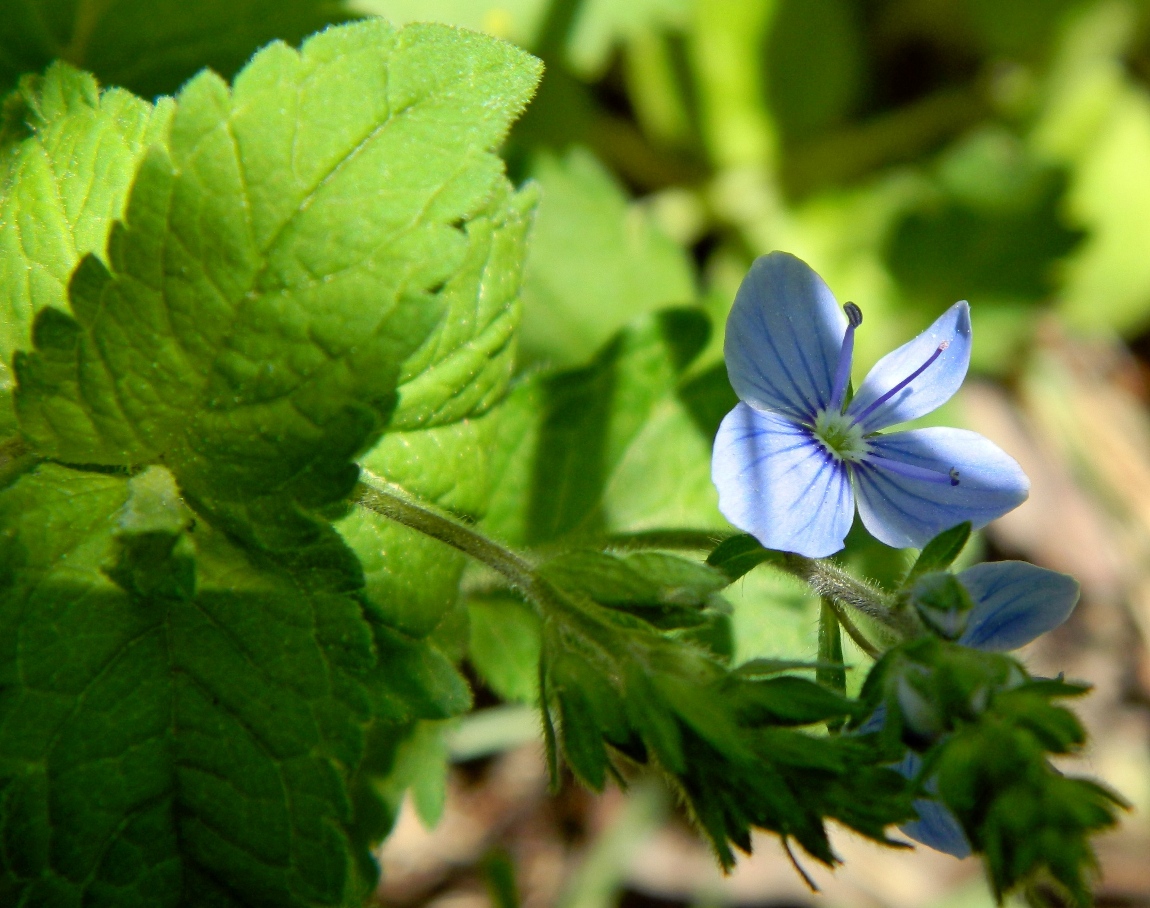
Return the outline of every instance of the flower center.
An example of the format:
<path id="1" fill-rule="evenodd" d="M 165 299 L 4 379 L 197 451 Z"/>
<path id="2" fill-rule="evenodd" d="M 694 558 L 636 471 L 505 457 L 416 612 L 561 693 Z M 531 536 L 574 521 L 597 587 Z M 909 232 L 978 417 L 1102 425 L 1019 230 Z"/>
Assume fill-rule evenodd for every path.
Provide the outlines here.
<path id="1" fill-rule="evenodd" d="M 865 441 L 862 428 L 850 418 L 837 409 L 831 408 L 818 412 L 813 430 L 814 436 L 835 459 L 856 462 L 862 461 L 870 448 Z"/>

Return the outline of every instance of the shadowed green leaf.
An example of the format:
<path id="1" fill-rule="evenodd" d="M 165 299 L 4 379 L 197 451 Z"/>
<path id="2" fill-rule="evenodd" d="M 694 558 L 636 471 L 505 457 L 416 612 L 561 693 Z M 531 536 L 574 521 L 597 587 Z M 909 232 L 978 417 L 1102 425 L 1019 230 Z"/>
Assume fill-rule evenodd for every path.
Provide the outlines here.
<path id="1" fill-rule="evenodd" d="M 0 552 L 0 622 L 3 632 L 0 762 L 0 838 L 4 843 L 3 873 L 18 903 L 118 906 L 241 905 L 273 900 L 283 906 L 351 905 L 360 886 L 353 877 L 348 777 L 360 758 L 369 711 L 367 680 L 374 660 L 371 633 L 357 601 L 341 595 L 305 591 L 285 573 L 255 564 L 201 520 L 193 526 L 170 478 L 155 469 L 130 480 L 45 465 L 0 494 L 0 518 L 7 530 Z"/>

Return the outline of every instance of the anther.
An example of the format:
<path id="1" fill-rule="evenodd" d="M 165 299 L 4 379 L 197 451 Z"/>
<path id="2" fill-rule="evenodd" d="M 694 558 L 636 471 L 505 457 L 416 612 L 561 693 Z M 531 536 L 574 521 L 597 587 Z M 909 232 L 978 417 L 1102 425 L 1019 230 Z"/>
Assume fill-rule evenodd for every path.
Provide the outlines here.
<path id="1" fill-rule="evenodd" d="M 848 302 L 842 307 L 847 316 L 850 326 L 856 328 L 861 325 L 863 318 L 861 309 L 854 302 Z"/>
<path id="2" fill-rule="evenodd" d="M 922 365 L 915 370 L 908 376 L 878 398 L 852 419 L 855 424 L 862 424 L 869 415 L 879 407 L 905 388 L 935 362 L 938 358 L 950 345 L 950 341 L 942 341 Z"/>
<path id="3" fill-rule="evenodd" d="M 952 467 L 949 472 L 950 482 L 952 486 L 958 486 L 960 481 L 959 478 L 959 471 L 955 468 Z"/>

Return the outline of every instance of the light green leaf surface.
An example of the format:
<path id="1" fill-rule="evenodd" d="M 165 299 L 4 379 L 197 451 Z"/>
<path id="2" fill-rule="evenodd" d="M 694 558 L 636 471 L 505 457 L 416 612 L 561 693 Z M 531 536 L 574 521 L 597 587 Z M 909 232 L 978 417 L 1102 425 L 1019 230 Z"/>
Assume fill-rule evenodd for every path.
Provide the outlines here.
<path id="1" fill-rule="evenodd" d="M 560 365 L 582 364 L 611 336 L 633 318 L 662 306 L 688 304 L 696 298 L 691 262 L 684 251 L 661 232 L 644 209 L 629 203 L 623 189 L 603 166 L 585 149 L 572 149 L 563 159 L 544 154 L 532 169 L 543 196 L 533 234 L 524 285 L 523 347 L 529 356 Z"/>
<path id="2" fill-rule="evenodd" d="M 342 498 L 355 479 L 352 457 L 380 434 L 395 410 L 399 381 L 414 400 L 404 412 L 418 421 L 457 416 L 491 401 L 507 359 L 487 366 L 484 345 L 507 346 L 498 306 L 477 305 L 470 351 L 456 350 L 468 326 L 437 327 L 459 307 L 453 276 L 473 266 L 481 224 L 470 235 L 461 225 L 478 216 L 522 218 L 521 200 L 494 216 L 490 204 L 507 192 L 501 161 L 491 152 L 532 92 L 539 66 L 522 52 L 488 38 L 438 26 L 412 26 L 400 32 L 377 20 L 320 34 L 298 53 L 283 45 L 269 46 L 229 87 L 205 72 L 183 90 L 171 126 L 169 147 L 151 149 L 132 188 L 125 224 L 112 232 L 107 266 L 91 255 L 83 261 L 71 285 L 75 320 L 51 310 L 36 326 L 37 354 L 20 357 L 18 407 L 24 432 L 37 451 L 71 462 L 121 464 L 163 461 L 174 470 L 185 493 L 261 548 L 278 551 L 311 547 L 310 563 L 339 561 L 341 544 L 283 502 L 314 506 Z"/>
<path id="3" fill-rule="evenodd" d="M 447 308 L 435 331 L 406 363 L 390 431 L 360 461 L 364 467 L 425 501 L 471 519 L 479 519 L 486 509 L 490 486 L 488 460 L 496 444 L 497 414 L 484 412 L 504 394 L 514 365 L 515 337 L 519 316 L 518 295 L 528 227 L 536 193 L 529 189 L 514 195 L 500 193 L 491 207 L 494 213 L 474 218 L 467 227 L 469 247 L 462 266 L 440 293 Z M 456 600 L 465 557 L 442 544 L 365 509 L 355 509 L 337 523 L 338 530 L 356 553 L 365 574 L 367 592 L 394 625 L 420 637 L 430 632 Z"/>
<path id="4" fill-rule="evenodd" d="M 508 702 L 533 703 L 538 701 L 539 662 L 541 651 L 541 621 L 534 609 L 511 593 L 471 597 L 468 602 L 470 621 L 469 660 L 481 678 L 499 697 Z"/>
<path id="5" fill-rule="evenodd" d="M 94 73 L 102 82 L 126 87 L 146 97 L 175 92 L 184 81 L 206 66 L 228 78 L 241 68 L 256 49 L 277 38 L 294 44 L 327 25 L 348 17 L 340 0 L 199 0 L 193 3 L 174 0 L 7 0 L 0 22 L 0 92 L 12 84 L 21 73 L 41 70 L 56 57 Z"/>
<path id="6" fill-rule="evenodd" d="M 642 319 L 617 336 L 587 368 L 528 378 L 513 390 L 501 411 L 500 446 L 492 455 L 491 467 L 495 485 L 488 514 L 483 524 L 493 535 L 515 544 L 537 544 L 564 537 L 586 536 L 604 532 L 626 532 L 668 525 L 724 528 L 710 478 L 710 440 L 679 395 L 683 372 L 706 343 L 707 325 L 704 315 L 692 310 L 671 310 Z M 631 481 L 641 474 L 640 488 Z"/>
<path id="7" fill-rule="evenodd" d="M 174 107 L 168 100 L 155 107 L 122 90 L 100 91 L 93 77 L 56 63 L 42 76 L 27 76 L 19 91 L 8 99 L 0 141 L 0 356 L 7 364 L 15 350 L 31 347 L 31 325 L 36 314 L 47 305 L 68 312 L 67 284 L 76 265 L 88 253 L 103 258 L 112 222 L 121 217 L 138 163 L 150 145 L 162 141 Z"/>
<path id="8" fill-rule="evenodd" d="M 3 676 L 0 706 L 0 833 L 8 903 L 152 908 L 194 904 L 354 905 L 347 777 L 359 759 L 369 703 L 363 681 L 373 662 L 370 630 L 353 598 L 305 591 L 285 573 L 255 564 L 202 521 L 193 524 L 165 471 L 152 469 L 132 480 L 44 465 L 0 494 L 0 520 L 6 528 L 0 555 L 0 615 Z"/>

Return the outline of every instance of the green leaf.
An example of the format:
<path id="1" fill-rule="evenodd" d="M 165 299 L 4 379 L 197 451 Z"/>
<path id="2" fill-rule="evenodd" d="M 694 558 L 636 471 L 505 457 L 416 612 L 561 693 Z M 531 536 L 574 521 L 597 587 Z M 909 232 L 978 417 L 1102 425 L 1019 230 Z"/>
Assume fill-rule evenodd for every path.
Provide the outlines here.
<path id="1" fill-rule="evenodd" d="M 566 536 L 579 537 L 608 532 L 628 532 L 668 526 L 725 527 L 710 478 L 710 440 L 701 433 L 677 393 L 685 370 L 707 341 L 706 317 L 694 310 L 670 310 L 640 320 L 609 343 L 589 367 L 549 375 L 531 375 L 513 389 L 501 411 L 499 437 L 504 441 L 491 460 L 494 487 L 490 509 L 482 524 L 494 535 L 514 544 L 538 544 Z"/>
<path id="2" fill-rule="evenodd" d="M 881 700 L 887 713 L 880 735 L 923 754 L 919 785 L 954 813 L 974 851 L 984 856 L 992 888 L 999 901 L 1010 891 L 1033 882 L 1053 882 L 1070 905 L 1092 905 L 1088 876 L 1097 868 L 1091 837 L 1117 823 L 1117 810 L 1126 804 L 1120 797 L 1094 782 L 1066 777 L 1049 763 L 1049 755 L 1071 753 L 1085 742 L 1085 732 L 1074 715 L 1052 701 L 1083 693 L 1082 687 L 1055 680 L 1033 681 L 1016 661 L 1004 655 L 980 652 L 927 636 L 890 649 L 876 665 L 863 688 L 866 707 L 856 715 L 866 717 Z"/>
<path id="3" fill-rule="evenodd" d="M 715 595 L 728 584 L 727 578 L 719 571 L 678 556 L 656 552 L 641 552 L 621 556 L 593 551 L 576 551 L 559 555 L 538 565 L 537 571 L 540 576 L 564 590 L 587 597 L 600 604 L 629 613 L 663 629 L 699 626 L 712 618 L 714 609 L 727 610 L 726 605 Z"/>
<path id="4" fill-rule="evenodd" d="M 766 64 L 766 82 L 771 108 L 783 137 L 790 142 L 801 141 L 839 124 L 854 110 L 867 87 L 867 73 L 863 71 L 864 34 L 862 9 L 844 0 L 784 0 L 778 4 L 772 21 L 764 57 Z"/>
<path id="5" fill-rule="evenodd" d="M 164 471 L 150 470 L 130 480 L 44 464 L 1 493 L 0 604 L 2 690 L 0 701 L 0 826 L 8 897 L 22 903 L 151 906 L 203 904 L 351 905 L 363 884 L 354 880 L 347 782 L 362 753 L 369 707 L 366 679 L 373 666 L 372 637 L 358 602 L 343 595 L 307 591 L 283 571 L 256 565 L 204 521 L 192 522 Z M 156 542 L 169 542 L 166 559 Z"/>
<path id="6" fill-rule="evenodd" d="M 473 596 L 467 601 L 470 620 L 470 636 L 468 658 L 483 681 L 502 699 L 513 702 L 533 703 L 539 700 L 538 680 L 541 645 L 541 624 L 537 613 L 520 599 L 508 595 Z"/>
<path id="7" fill-rule="evenodd" d="M 536 194 L 528 189 L 515 195 L 501 194 L 490 207 L 492 213 L 478 216 L 467 225 L 469 248 L 463 264 L 440 292 L 447 310 L 434 332 L 405 364 L 389 432 L 360 460 L 362 466 L 423 500 L 474 521 L 486 512 L 490 490 L 490 452 L 497 445 L 498 414 L 489 410 L 504 394 L 513 368 L 519 310 L 518 293 L 527 229 Z M 367 510 L 357 507 L 336 523 L 340 534 L 356 553 L 364 571 L 368 594 L 380 605 L 390 623 L 418 636 L 428 633 L 456 602 L 465 559 L 461 554 L 436 541 Z"/>
<path id="8" fill-rule="evenodd" d="M 750 534 L 739 534 L 723 540 L 710 554 L 707 559 L 707 564 L 723 572 L 727 577 L 729 582 L 733 582 L 748 573 L 760 564 L 776 562 L 780 557 L 780 553 L 765 548 Z"/>
<path id="9" fill-rule="evenodd" d="M 123 86 L 147 97 L 172 92 L 202 68 L 208 68 L 230 78 L 259 47 L 277 38 L 294 44 L 330 24 L 347 18 L 340 0 L 201 0 L 193 4 L 172 0 L 122 0 L 97 4 L 86 0 L 10 0 L 0 23 L 0 92 L 22 73 L 40 70 L 57 57 L 93 73 L 103 82 Z"/>
<path id="10" fill-rule="evenodd" d="M 151 148 L 131 190 L 125 224 L 112 232 L 107 265 L 89 255 L 76 271 L 70 291 L 75 318 L 46 309 L 35 329 L 36 354 L 19 356 L 17 405 L 23 431 L 37 451 L 66 461 L 115 465 L 165 462 L 191 501 L 254 545 L 275 553 L 301 551 L 300 564 L 355 583 L 358 569 L 340 540 L 304 510 L 341 499 L 357 475 L 351 458 L 377 438 L 392 417 L 430 423 L 462 416 L 493 399 L 508 358 L 473 372 L 510 332 L 503 285 L 470 325 L 442 324 L 484 277 L 476 249 L 503 256 L 501 222 L 524 218 L 523 200 L 508 201 L 501 161 L 491 152 L 527 99 L 538 76 L 538 64 L 522 52 L 489 38 L 436 26 L 411 26 L 399 33 L 379 20 L 328 31 L 308 41 L 300 52 L 272 44 L 240 74 L 232 91 L 211 72 L 197 77 L 180 93 L 167 148 Z M 496 274 L 490 280 L 514 287 L 518 277 Z"/>
<path id="11" fill-rule="evenodd" d="M 544 597 L 542 706 L 549 752 L 561 751 L 578 777 L 598 790 L 623 758 L 658 767 L 680 793 L 726 867 L 733 863 L 732 845 L 748 850 L 752 826 L 797 839 L 810 854 L 829 864 L 834 861 L 823 823 L 832 816 L 873 838 L 886 842 L 884 826 L 911 815 L 909 782 L 877 764 L 889 760 L 886 748 L 867 740 L 818 738 L 790 727 L 855 716 L 856 704 L 810 681 L 792 677 L 761 679 L 727 671 L 718 659 L 622 609 L 596 604 L 586 594 L 592 591 L 602 599 L 648 596 L 651 579 L 612 555 L 594 560 L 579 552 L 540 566 L 540 578 L 550 592 Z M 860 798 L 855 782 L 864 778 L 868 796 Z"/>
<path id="12" fill-rule="evenodd" d="M 922 550 L 907 575 L 902 585 L 908 587 L 925 574 L 947 570 L 959 556 L 969 540 L 971 532 L 971 522 L 964 522 L 944 531 L 929 541 Z"/>
<path id="13" fill-rule="evenodd" d="M 123 90 L 99 91 L 93 77 L 57 62 L 42 76 L 27 76 L 5 105 L 5 139 L 0 137 L 0 359 L 9 364 L 13 351 L 30 349 L 33 318 L 46 306 L 69 312 L 68 283 L 77 264 L 88 253 L 103 257 L 112 223 L 123 216 L 128 193 L 138 165 L 150 145 L 163 142 L 174 107 L 169 99 L 154 107 Z"/>
<path id="14" fill-rule="evenodd" d="M 609 172 L 586 150 L 575 148 L 562 159 L 543 154 L 530 171 L 542 186 L 543 198 L 535 226 L 524 286 L 523 345 L 528 356 L 561 365 L 583 364 L 613 334 L 636 317 L 660 307 L 690 303 L 697 297 L 691 265 L 686 253 L 657 228 L 646 211 L 629 203 L 622 189 Z"/>

